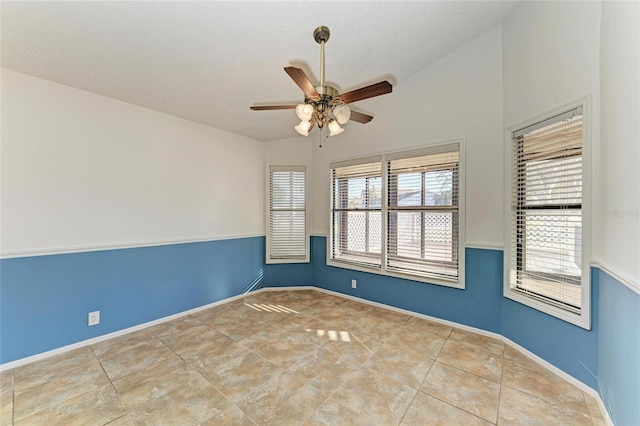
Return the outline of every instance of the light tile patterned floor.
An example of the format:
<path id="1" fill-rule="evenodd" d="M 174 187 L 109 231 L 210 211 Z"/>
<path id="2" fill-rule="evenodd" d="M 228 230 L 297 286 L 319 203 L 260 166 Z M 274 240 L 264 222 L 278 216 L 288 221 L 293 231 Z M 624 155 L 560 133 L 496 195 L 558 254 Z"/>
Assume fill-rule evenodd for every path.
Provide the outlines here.
<path id="1" fill-rule="evenodd" d="M 498 340 L 317 291 L 305 290 L 262 292 L 188 316 L 1 373 L 0 425 L 101 425 L 292 424 L 315 425 L 485 425 L 490 424 L 605 425 L 595 399 Z"/>

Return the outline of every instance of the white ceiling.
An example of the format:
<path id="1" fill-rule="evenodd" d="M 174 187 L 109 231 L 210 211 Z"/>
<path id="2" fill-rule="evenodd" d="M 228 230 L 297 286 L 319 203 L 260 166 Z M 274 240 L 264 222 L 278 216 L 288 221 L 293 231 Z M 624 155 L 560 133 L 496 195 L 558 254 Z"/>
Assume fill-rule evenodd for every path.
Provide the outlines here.
<path id="1" fill-rule="evenodd" d="M 300 103 L 303 99 L 301 91 L 282 69 L 290 64 L 302 66 L 314 84 L 319 78 L 320 48 L 311 35 L 318 25 L 330 27 L 331 37 L 326 47 L 326 79 L 346 91 L 385 79 L 396 85 L 438 59 L 503 21 L 519 4 L 514 1 L 447 1 L 305 2 L 299 1 L 277 2 L 187 2 L 179 1 L 115 2 L 1 1 L 1 66 L 264 141 L 296 136 L 293 126 L 297 124 L 294 111 L 251 112 L 248 106 L 256 104 Z M 366 111 L 367 100 L 357 103 Z"/>

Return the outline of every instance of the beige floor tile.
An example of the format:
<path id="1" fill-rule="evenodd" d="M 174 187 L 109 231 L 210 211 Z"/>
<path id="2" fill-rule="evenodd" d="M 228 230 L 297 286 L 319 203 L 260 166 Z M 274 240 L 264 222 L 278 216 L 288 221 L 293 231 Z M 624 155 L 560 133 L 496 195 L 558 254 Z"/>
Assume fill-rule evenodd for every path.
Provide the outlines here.
<path id="1" fill-rule="evenodd" d="M 500 382 L 502 374 L 502 363 L 503 357 L 490 352 L 481 351 L 455 340 L 448 340 L 437 357 L 437 361 L 477 375 L 496 382 Z"/>
<path id="2" fill-rule="evenodd" d="M 591 415 L 593 419 L 598 419 L 604 421 L 604 417 L 600 407 L 599 403 L 596 398 L 590 395 L 583 391 L 583 395 L 588 409 L 589 414 Z"/>
<path id="3" fill-rule="evenodd" d="M 0 373 L 0 426 L 18 424 L 109 424 L 113 426 L 141 424 L 209 425 L 302 424 L 364 425 L 411 424 L 485 424 L 498 421 L 502 424 L 605 424 L 596 400 L 502 341 L 405 314 L 313 290 L 296 291 L 280 290 L 253 294 L 196 313 Z"/>
<path id="4" fill-rule="evenodd" d="M 321 347 L 316 347 L 308 356 L 300 358 L 299 362 L 287 370 L 310 384 L 324 393 L 328 395 L 332 393 L 337 389 L 360 367 L 359 363 L 353 361 L 349 356 L 339 355 Z"/>
<path id="5" fill-rule="evenodd" d="M 158 338 L 174 352 L 179 353 L 199 345 L 207 341 L 213 341 L 223 337 L 223 334 L 213 328 L 198 322 L 198 324 L 184 330 L 177 334 L 167 334 Z"/>
<path id="6" fill-rule="evenodd" d="M 218 366 L 212 369 L 203 371 L 202 375 L 229 399 L 233 401 L 237 401 L 249 393 L 255 388 L 263 384 L 280 373 L 283 369 L 252 352 L 248 352 L 237 356 Z"/>
<path id="7" fill-rule="evenodd" d="M 435 335 L 425 332 L 406 327 L 400 328 L 400 329 L 386 341 L 389 343 L 395 345 L 401 348 L 410 348 L 421 353 L 426 357 L 435 360 L 438 354 L 444 345 L 446 340 Z"/>
<path id="8" fill-rule="evenodd" d="M 231 322 L 222 324 L 216 324 L 212 322 L 207 323 L 223 334 L 235 340 L 240 340 L 251 335 L 259 332 L 264 329 L 265 325 L 264 321 L 248 318 L 244 320 L 236 323 Z"/>
<path id="9" fill-rule="evenodd" d="M 164 322 L 148 328 L 147 331 L 154 336 L 160 338 L 173 335 L 180 334 L 191 329 L 192 328 L 202 324 L 198 319 L 188 315 L 173 320 Z"/>
<path id="10" fill-rule="evenodd" d="M 156 371 L 144 370 L 113 383 L 116 388 L 130 415 L 137 424 L 200 424 L 218 415 L 232 407 L 232 403 L 197 372 L 192 372 L 178 365 L 172 367 L 171 363 L 179 363 L 174 360 L 161 366 L 157 365 L 151 368 Z"/>
<path id="11" fill-rule="evenodd" d="M 424 356 L 420 351 L 416 351 L 410 348 L 403 348 L 389 344 L 384 344 L 364 365 L 369 368 L 417 389 L 420 387 L 434 361 Z"/>
<path id="12" fill-rule="evenodd" d="M 294 308 L 295 304 L 288 303 L 284 304 L 276 302 L 275 303 L 263 302 L 244 302 L 239 308 L 239 310 L 252 319 L 270 323 L 276 323 L 282 321 L 286 321 L 300 315 L 300 311 Z"/>
<path id="13" fill-rule="evenodd" d="M 225 337 L 217 339 L 213 341 L 209 341 L 197 346 L 190 347 L 179 353 L 179 355 L 187 364 L 190 369 L 197 371 L 205 371 L 210 370 L 224 363 L 225 362 L 249 351 L 249 349 L 237 343 L 231 339 L 225 336 Z"/>
<path id="14" fill-rule="evenodd" d="M 375 340 L 352 333 L 342 334 L 338 333 L 335 339 L 327 338 L 323 344 L 323 347 L 337 354 L 350 357 L 356 363 L 362 364 L 368 360 L 383 344 L 383 342 Z"/>
<path id="15" fill-rule="evenodd" d="M 453 406 L 421 392 L 418 392 L 403 419 L 401 424 L 411 426 L 425 426 L 427 425 L 438 426 L 463 425 L 486 426 L 493 424 Z"/>
<path id="16" fill-rule="evenodd" d="M 392 337 L 397 332 L 403 328 L 399 323 L 384 320 L 373 315 L 367 314 L 356 319 L 356 323 L 353 327 L 353 332 L 361 336 L 381 341 L 385 341 Z"/>
<path id="17" fill-rule="evenodd" d="M 256 425 L 244 412 L 234 405 L 224 409 L 216 416 L 200 424 L 200 426 L 218 426 L 222 425 L 227 426 L 254 426 Z"/>
<path id="18" fill-rule="evenodd" d="M 497 415 L 500 392 L 500 384 L 458 369 L 436 362 L 431 369 L 424 381 L 421 390 L 430 395 L 495 424 Z"/>
<path id="19" fill-rule="evenodd" d="M 101 364 L 110 379 L 114 381 L 167 359 L 176 355 L 170 349 L 159 340 L 155 338 L 151 338 L 125 351 L 109 351 L 104 355 L 98 357 Z"/>
<path id="20" fill-rule="evenodd" d="M 417 317 L 411 317 L 404 325 L 404 326 L 429 333 L 435 335 L 444 339 L 447 339 L 451 333 L 453 329 L 451 326 L 449 326 Z"/>
<path id="21" fill-rule="evenodd" d="M 13 403 L 14 381 L 14 373 L 13 369 L 0 372 L 0 426 L 11 425 L 13 421 Z"/>
<path id="22" fill-rule="evenodd" d="M 565 405 L 557 405 L 532 395 L 503 385 L 501 393 L 498 424 L 501 425 L 538 425 L 542 426 L 553 425 L 579 425 L 590 426 L 593 424 L 590 416 L 586 412 L 574 410 Z"/>
<path id="23" fill-rule="evenodd" d="M 17 386 L 16 392 L 21 392 L 27 388 L 40 385 L 46 382 L 49 376 L 53 376 L 66 369 L 79 367 L 83 365 L 95 365 L 96 358 L 90 347 L 85 347 L 67 352 L 42 360 L 18 367 L 14 369 L 14 386 Z"/>
<path id="24" fill-rule="evenodd" d="M 341 426 L 345 425 L 358 426 L 375 426 L 376 423 L 366 419 L 352 410 L 349 409 L 330 398 L 307 419 L 304 423 L 305 426 L 319 426 L 323 425 L 334 426 Z"/>
<path id="25" fill-rule="evenodd" d="M 328 397 L 321 392 L 288 372 L 283 372 L 257 389 L 235 404 L 254 421 L 259 424 L 295 424 L 300 422 L 319 407 Z"/>
<path id="26" fill-rule="evenodd" d="M 121 394 L 128 392 L 132 389 L 141 386 L 160 381 L 167 380 L 167 377 L 177 373 L 188 371 L 187 365 L 183 360 L 176 356 L 172 357 L 126 377 L 113 381 L 113 385 L 118 393 Z"/>
<path id="27" fill-rule="evenodd" d="M 153 338 L 153 334 L 147 329 L 143 329 L 97 343 L 91 346 L 96 356 L 101 357 L 107 357 L 112 356 L 118 353 L 127 351 L 141 344 L 149 339 Z"/>
<path id="28" fill-rule="evenodd" d="M 377 308 L 377 307 L 370 311 L 370 315 L 371 315 L 378 319 L 388 322 L 394 323 L 399 325 L 403 325 L 413 317 L 407 314 L 383 308 Z"/>
<path id="29" fill-rule="evenodd" d="M 449 340 L 458 341 L 468 346 L 474 347 L 475 349 L 491 353 L 502 356 L 504 351 L 505 346 L 503 342 L 494 338 L 466 331 L 458 328 L 454 328 L 449 336 Z"/>
<path id="30" fill-rule="evenodd" d="M 565 405 L 575 410 L 589 413 L 582 391 L 568 382 L 531 360 L 526 366 L 524 363 L 517 363 L 505 358 L 503 365 L 503 373 L 502 384 L 519 390 L 541 398 L 551 403 Z"/>
<path id="31" fill-rule="evenodd" d="M 288 368 L 298 362 L 300 358 L 305 357 L 311 354 L 317 346 L 309 336 L 305 333 L 299 333 L 295 334 L 290 334 L 282 335 L 278 340 L 267 342 L 255 348 L 254 351 L 261 356 L 266 359 L 284 369 Z"/>
<path id="32" fill-rule="evenodd" d="M 398 381 L 365 367 L 361 367 L 334 395 L 334 399 L 340 402 L 357 413 L 378 424 L 398 424 L 401 420 L 414 397 L 417 391 L 413 388 Z"/>
<path id="33" fill-rule="evenodd" d="M 46 374 L 46 380 L 35 386 L 25 387 L 20 384 L 22 379 L 28 379 L 32 376 L 15 377 L 14 400 L 14 421 L 31 415 L 87 392 L 96 391 L 108 385 L 109 381 L 103 370 L 95 358 L 76 367 L 65 369 L 56 368 L 54 373 Z"/>
<path id="34" fill-rule="evenodd" d="M 126 414 L 108 423 L 107 426 L 136 426 L 133 420 L 129 414 Z"/>
<path id="35" fill-rule="evenodd" d="M 276 340 L 280 338 L 283 333 L 280 329 L 270 325 L 264 325 L 263 328 L 248 336 L 241 339 L 237 340 L 238 343 L 250 349 L 252 349 L 266 342 Z"/>
<path id="36" fill-rule="evenodd" d="M 111 384 L 108 384 L 99 389 L 87 392 L 40 411 L 34 414 L 16 421 L 14 425 L 50 425 L 54 424 L 67 425 L 101 425 L 106 424 L 126 414 L 126 412 L 119 398 Z"/>
<path id="37" fill-rule="evenodd" d="M 213 309 L 206 314 L 196 317 L 200 321 L 217 329 L 223 326 L 234 326 L 248 322 L 249 321 L 254 321 L 241 310 L 227 307 L 224 309 Z"/>

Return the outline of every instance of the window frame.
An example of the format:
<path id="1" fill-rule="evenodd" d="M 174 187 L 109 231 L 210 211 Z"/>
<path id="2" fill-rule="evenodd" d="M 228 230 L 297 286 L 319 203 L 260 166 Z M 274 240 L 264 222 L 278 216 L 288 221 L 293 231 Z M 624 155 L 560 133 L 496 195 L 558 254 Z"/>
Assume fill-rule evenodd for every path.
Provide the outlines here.
<path id="1" fill-rule="evenodd" d="M 266 175 L 265 184 L 266 189 L 265 206 L 265 264 L 283 264 L 306 263 L 310 263 L 310 231 L 309 208 L 309 182 L 307 168 L 306 166 L 278 165 L 267 164 L 265 168 Z M 272 171 L 279 172 L 304 172 L 305 178 L 305 206 L 304 210 L 305 216 L 305 254 L 304 258 L 300 257 L 271 257 L 271 175 Z"/>
<path id="2" fill-rule="evenodd" d="M 503 296 L 514 301 L 585 329 L 591 330 L 591 284 L 590 269 L 591 225 L 591 186 L 592 172 L 591 111 L 590 98 L 586 97 L 579 100 L 554 109 L 509 127 L 505 132 L 505 215 L 503 291 Z M 518 239 L 517 232 L 512 233 L 512 225 L 514 218 L 513 200 L 512 185 L 515 145 L 513 141 L 513 133 L 526 128 L 562 115 L 578 108 L 582 108 L 582 196 L 580 207 L 582 225 L 581 238 L 581 304 L 579 313 L 573 312 L 566 308 L 559 307 L 553 301 L 545 302 L 542 297 L 529 296 L 522 291 L 515 290 L 516 284 L 511 282 L 513 257 L 518 257 L 518 253 L 513 253 L 514 238 Z M 577 209 L 575 204 L 572 208 Z"/>
<path id="3" fill-rule="evenodd" d="M 380 266 L 371 266 L 355 263 L 351 263 L 331 258 L 334 243 L 333 226 L 334 201 L 332 172 L 336 165 L 341 163 L 350 164 L 357 164 L 361 161 L 366 162 L 372 158 L 371 156 L 331 163 L 329 167 L 329 187 L 330 195 L 329 218 L 329 233 L 326 252 L 326 262 L 328 266 L 336 267 L 414 281 L 461 289 L 465 289 L 465 229 L 466 225 L 465 214 L 465 155 L 466 147 L 464 139 L 455 139 L 398 151 L 387 151 L 374 156 L 380 160 L 382 181 L 381 196 L 381 243 Z M 458 238 L 453 240 L 453 245 L 457 247 L 458 265 L 458 279 L 449 279 L 401 272 L 387 269 L 388 241 L 389 237 L 388 220 L 389 208 L 388 204 L 389 188 L 387 164 L 390 158 L 395 158 L 399 155 L 409 154 L 415 152 L 417 158 L 419 152 L 458 144 L 458 168 L 457 172 L 458 184 L 457 198 L 458 202 L 458 216 L 457 220 L 458 230 Z"/>

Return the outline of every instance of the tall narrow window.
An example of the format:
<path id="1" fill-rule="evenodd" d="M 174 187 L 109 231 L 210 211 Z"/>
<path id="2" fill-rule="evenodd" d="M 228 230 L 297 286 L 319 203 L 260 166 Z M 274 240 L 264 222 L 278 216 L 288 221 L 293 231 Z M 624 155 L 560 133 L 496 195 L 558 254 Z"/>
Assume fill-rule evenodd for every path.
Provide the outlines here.
<path id="1" fill-rule="evenodd" d="M 267 263 L 284 263 L 309 262 L 309 241 L 306 208 L 306 167 L 284 166 L 269 166 L 269 211 L 267 241 Z"/>
<path id="2" fill-rule="evenodd" d="M 381 211 L 382 189 L 381 162 L 380 156 L 354 162 L 332 163 L 332 199 L 331 228 L 332 238 L 330 254 L 330 259 L 342 262 L 379 267 L 381 263 L 382 231 L 382 216 Z"/>
<path id="3" fill-rule="evenodd" d="M 511 151 L 512 159 L 511 182 L 511 237 L 507 296 L 521 300 L 529 299 L 536 307 L 584 326 L 586 321 L 577 321 L 583 314 L 586 287 L 589 281 L 583 247 L 583 178 L 583 123 L 582 106 L 512 133 Z M 551 312 L 543 306 L 552 307 Z"/>
<path id="4" fill-rule="evenodd" d="M 460 252 L 458 233 L 459 215 L 459 144 L 452 144 L 416 151 L 387 155 L 388 204 L 387 221 L 388 235 L 387 270 L 457 281 L 459 275 L 458 269 Z"/>

